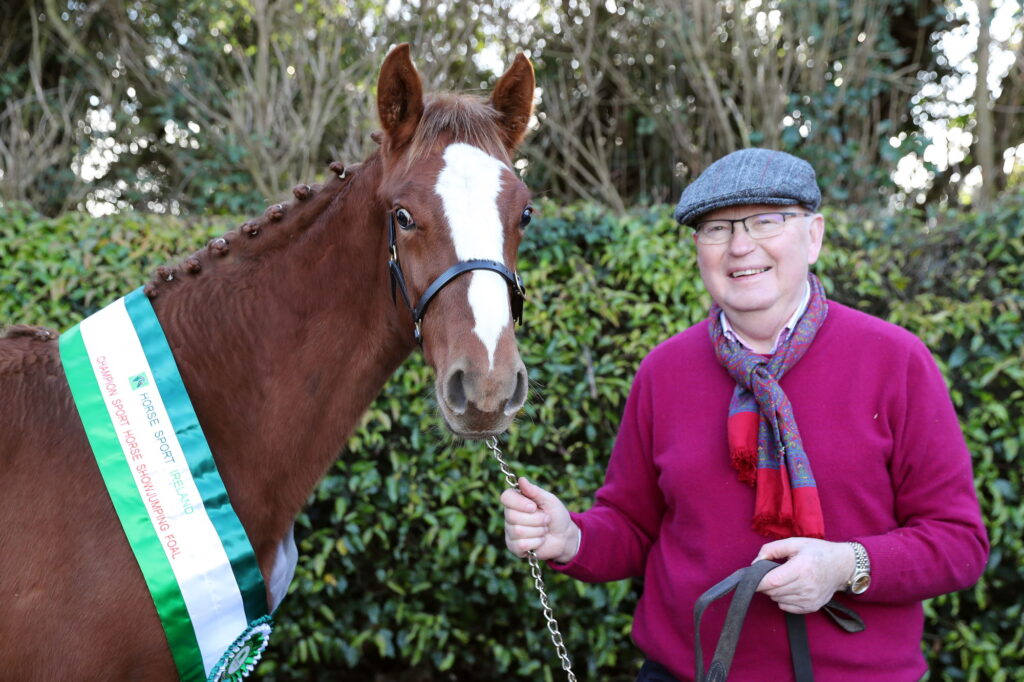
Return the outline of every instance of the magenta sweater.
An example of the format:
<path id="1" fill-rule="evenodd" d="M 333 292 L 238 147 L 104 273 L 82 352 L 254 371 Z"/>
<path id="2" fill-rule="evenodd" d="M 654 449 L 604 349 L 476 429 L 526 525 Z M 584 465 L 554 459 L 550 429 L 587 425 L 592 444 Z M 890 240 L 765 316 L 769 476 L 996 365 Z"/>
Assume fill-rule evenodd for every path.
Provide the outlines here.
<path id="1" fill-rule="evenodd" d="M 780 382 L 791 402 L 819 491 L 828 541 L 861 541 L 870 556 L 872 585 L 862 596 L 836 595 L 864 618 L 866 631 L 854 635 L 842 631 L 820 612 L 807 616 L 808 636 L 818 682 L 837 680 L 918 680 L 927 669 L 921 651 L 923 623 L 922 599 L 972 586 L 986 565 L 988 542 L 975 493 L 970 460 L 945 384 L 927 348 L 906 330 L 830 301 L 828 316 L 806 354 Z M 633 638 L 645 655 L 670 669 L 681 680 L 693 679 L 693 603 L 704 590 L 752 560 L 766 540 L 749 529 L 755 494 L 732 470 L 726 444 L 726 418 L 734 383 L 715 359 L 705 321 L 660 344 L 642 361 L 629 396 L 605 479 L 592 509 L 572 517 L 582 530 L 581 550 L 571 563 L 556 568 L 586 582 L 602 582 L 643 575 L 643 592 L 634 615 Z M 751 605 L 730 674 L 730 681 L 792 680 L 784 613 L 768 598 L 757 593 Z M 710 607 L 704 618 L 705 654 L 709 659 L 727 607 L 727 598 Z"/>

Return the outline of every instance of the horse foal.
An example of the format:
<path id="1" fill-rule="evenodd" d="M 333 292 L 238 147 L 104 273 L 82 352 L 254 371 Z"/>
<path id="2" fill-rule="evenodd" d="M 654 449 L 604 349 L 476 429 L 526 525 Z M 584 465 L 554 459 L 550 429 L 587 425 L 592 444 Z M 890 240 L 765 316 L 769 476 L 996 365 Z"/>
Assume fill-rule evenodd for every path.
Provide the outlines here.
<path id="1" fill-rule="evenodd" d="M 534 97 L 533 68 L 521 54 L 498 81 L 489 101 L 454 95 L 423 96 L 421 82 L 404 44 L 387 55 L 378 80 L 379 149 L 357 167 L 331 163 L 332 179 L 319 188 L 297 185 L 293 203 L 273 205 L 263 217 L 215 240 L 176 267 L 163 267 L 144 287 L 165 334 L 235 510 L 253 546 L 272 606 L 279 602 L 291 576 L 287 564 L 293 520 L 385 382 L 421 338 L 424 355 L 435 371 L 439 410 L 454 434 L 479 439 L 504 431 L 526 399 L 526 372 L 517 349 L 510 304 L 521 302 L 515 256 L 529 213 L 529 193 L 509 163 L 525 133 Z M 54 332 L 18 325 L 0 339 L 0 593 L 0 678 L 19 680 L 171 680 L 177 672 L 151 598 L 105 488 L 65 378 Z M 402 277 L 403 294 L 422 305 L 418 320 L 391 296 L 396 266 Z"/>

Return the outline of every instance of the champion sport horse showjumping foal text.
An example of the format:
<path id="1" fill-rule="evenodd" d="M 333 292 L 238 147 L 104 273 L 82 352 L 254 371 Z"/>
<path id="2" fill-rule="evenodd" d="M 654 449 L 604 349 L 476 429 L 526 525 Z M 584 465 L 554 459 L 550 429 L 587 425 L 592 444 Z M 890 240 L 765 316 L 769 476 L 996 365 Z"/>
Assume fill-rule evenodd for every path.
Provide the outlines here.
<path id="1" fill-rule="evenodd" d="M 155 680 L 229 678 L 256 663 L 251 651 L 265 645 L 270 616 L 287 590 L 295 560 L 293 519 L 387 379 L 418 344 L 435 371 L 438 407 L 452 432 L 466 438 L 488 438 L 504 431 L 526 400 L 527 380 L 514 335 L 513 310 L 523 303 L 515 256 L 530 213 L 530 194 L 511 167 L 511 156 L 525 134 L 534 96 L 534 69 L 521 54 L 497 83 L 488 101 L 452 94 L 425 95 L 405 44 L 386 57 L 378 80 L 379 150 L 356 166 L 331 165 L 336 177 L 321 186 L 297 185 L 292 202 L 276 205 L 172 267 L 159 268 L 154 279 L 62 334 L 38 327 L 14 326 L 0 340 L 0 462 L 0 619 L 2 676 L 20 680 L 107 679 Z M 214 550 L 199 543 L 204 534 L 213 538 Z M 202 592 L 219 581 L 230 590 Z"/>

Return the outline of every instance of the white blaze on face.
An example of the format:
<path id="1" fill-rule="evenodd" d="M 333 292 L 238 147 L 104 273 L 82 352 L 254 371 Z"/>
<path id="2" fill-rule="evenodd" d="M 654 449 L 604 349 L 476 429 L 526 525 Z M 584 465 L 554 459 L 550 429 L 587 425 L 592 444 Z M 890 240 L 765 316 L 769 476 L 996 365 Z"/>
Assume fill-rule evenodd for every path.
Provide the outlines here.
<path id="1" fill-rule="evenodd" d="M 451 231 L 456 255 L 459 260 L 484 259 L 504 263 L 503 250 L 503 231 L 496 201 L 500 192 L 502 171 L 508 168 L 504 163 L 475 147 L 460 142 L 449 146 L 442 155 L 445 163 L 438 177 L 435 191 L 441 198 Z M 475 270 L 462 276 L 470 277 L 468 297 L 475 322 L 474 332 L 480 339 L 488 351 L 489 364 L 493 369 L 493 357 L 501 331 L 511 321 L 507 284 L 503 277 L 492 271 Z"/>

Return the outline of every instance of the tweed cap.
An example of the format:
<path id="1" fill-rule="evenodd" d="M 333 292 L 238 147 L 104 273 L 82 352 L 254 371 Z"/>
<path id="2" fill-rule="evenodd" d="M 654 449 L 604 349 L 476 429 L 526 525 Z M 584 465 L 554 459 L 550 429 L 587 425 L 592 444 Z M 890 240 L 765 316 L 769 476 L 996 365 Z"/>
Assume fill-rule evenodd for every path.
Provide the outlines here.
<path id="1" fill-rule="evenodd" d="M 674 216 L 679 223 L 693 226 L 700 217 L 716 209 L 730 206 L 749 204 L 788 205 L 799 204 L 812 211 L 816 211 L 822 201 L 814 170 L 808 162 L 784 152 L 755 148 L 734 151 L 713 163 L 683 190 Z"/>

